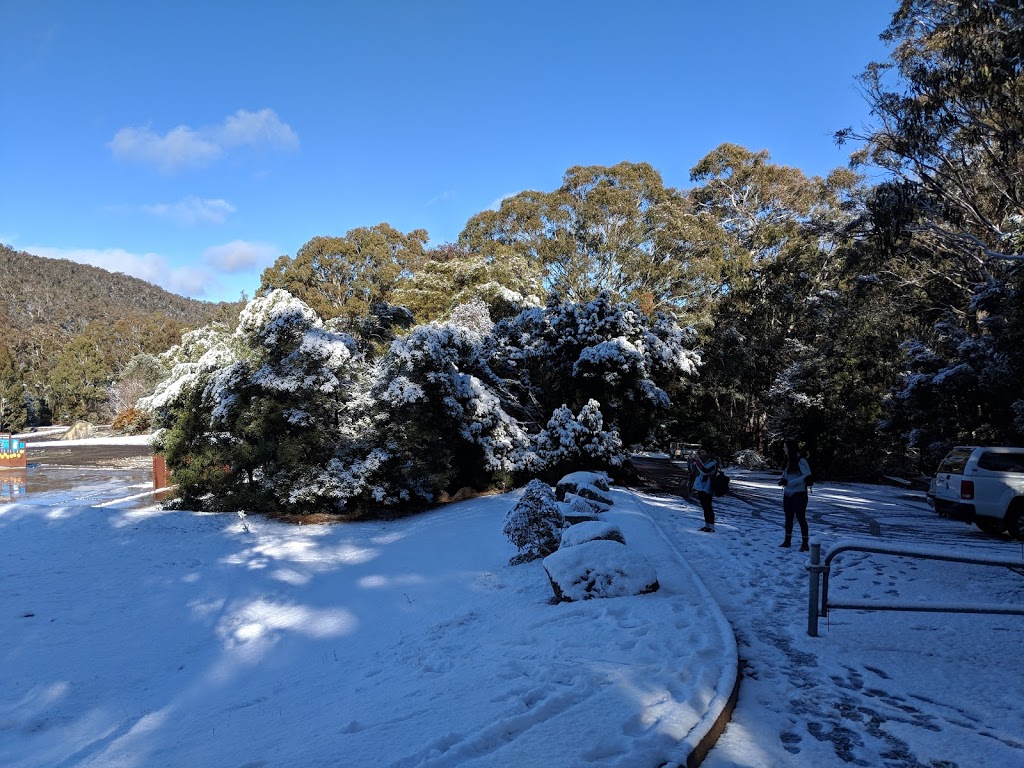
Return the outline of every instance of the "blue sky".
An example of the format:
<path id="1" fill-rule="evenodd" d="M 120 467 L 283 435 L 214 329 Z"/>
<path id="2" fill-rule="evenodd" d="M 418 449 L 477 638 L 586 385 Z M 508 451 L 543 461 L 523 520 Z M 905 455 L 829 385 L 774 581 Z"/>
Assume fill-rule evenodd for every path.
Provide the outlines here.
<path id="1" fill-rule="evenodd" d="M 723 141 L 769 151 L 774 161 L 820 175 L 846 163 L 849 148 L 834 147 L 833 132 L 868 122 L 868 108 L 853 79 L 869 61 L 884 59 L 888 51 L 878 39 L 896 6 L 895 0 L 834 3 L 827 0 L 732 1 L 640 0 L 397 1 L 139 0 L 0 0 L 5 52 L 0 70 L 0 242 L 37 255 L 66 258 L 137 276 L 180 294 L 210 300 L 234 300 L 257 289 L 261 270 L 317 235 L 342 235 L 352 228 L 386 222 L 403 231 L 426 228 L 432 245 L 454 240 L 471 216 L 524 189 L 554 190 L 570 166 L 649 161 L 672 187 L 687 188 L 690 168 Z"/>

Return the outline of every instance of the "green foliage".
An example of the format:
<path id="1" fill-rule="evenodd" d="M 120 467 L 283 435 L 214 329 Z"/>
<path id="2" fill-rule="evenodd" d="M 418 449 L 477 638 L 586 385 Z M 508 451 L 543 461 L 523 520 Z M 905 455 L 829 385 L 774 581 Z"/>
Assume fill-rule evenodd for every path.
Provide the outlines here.
<path id="1" fill-rule="evenodd" d="M 544 287 L 568 301 L 586 303 L 604 291 L 621 300 L 635 300 L 647 312 L 676 309 L 682 299 L 676 287 L 685 262 L 685 244 L 681 240 L 681 222 L 687 207 L 679 192 L 665 187 L 659 173 L 648 164 L 623 162 L 611 167 L 595 166 L 569 168 L 559 189 L 550 193 L 526 191 L 504 200 L 498 211 L 484 211 L 470 219 L 458 240 L 462 246 L 496 263 L 514 254 L 533 270 L 543 271 Z"/>
<path id="2" fill-rule="evenodd" d="M 543 292 L 540 286 L 540 273 L 532 267 L 526 258 L 508 248 L 500 257 L 496 257 L 492 246 L 489 256 L 474 253 L 462 246 L 447 244 L 427 251 L 423 264 L 415 273 L 400 281 L 395 291 L 395 300 L 410 309 L 418 325 L 444 320 L 454 307 L 479 299 L 487 305 L 492 319 L 497 320 L 516 315 L 526 306 L 536 306 L 541 302 L 537 297 Z"/>
<path id="3" fill-rule="evenodd" d="M 839 169 L 823 179 L 771 163 L 768 155 L 726 143 L 696 164 L 690 176 L 701 185 L 688 193 L 696 212 L 691 235 L 695 244 L 690 276 L 694 291 L 689 313 L 698 329 L 703 364 L 700 377 L 687 390 L 688 397 L 677 398 L 676 427 L 680 435 L 700 442 L 720 456 L 751 448 L 765 451 L 786 437 L 800 436 L 814 453 L 819 471 L 849 471 L 862 460 L 856 457 L 864 444 L 848 440 L 852 431 L 867 439 L 880 414 L 880 400 L 896 375 L 877 363 L 894 358 L 895 340 L 886 337 L 884 345 L 863 345 L 871 310 L 865 302 L 867 295 L 846 257 L 852 242 L 842 229 L 852 221 L 862 192 L 858 176 Z M 869 451 L 878 450 L 877 443 L 868 439 Z"/>
<path id="4" fill-rule="evenodd" d="M 626 446 L 643 445 L 670 405 L 669 390 L 696 372 L 696 358 L 690 350 L 692 337 L 689 329 L 681 328 L 667 315 L 646 316 L 636 303 L 615 301 L 607 292 L 586 303 L 563 302 L 553 295 L 545 308 L 525 311 L 518 316 L 496 324 L 490 353 L 495 371 L 514 388 L 522 418 L 535 431 L 543 427 L 556 409 L 564 405 L 577 414 L 592 400 L 599 402 L 605 430 L 614 432 Z"/>
<path id="5" fill-rule="evenodd" d="M 878 124 L 865 134 L 843 131 L 839 138 L 865 142 L 855 160 L 882 168 L 892 177 L 872 193 L 868 259 L 878 266 L 897 305 L 906 312 L 908 375 L 890 403 L 886 427 L 921 451 L 924 471 L 933 470 L 936 457 L 954 442 L 1020 442 L 1024 437 L 1016 416 L 1024 407 L 1019 391 L 1019 352 L 1024 340 L 1019 314 L 1024 218 L 1024 179 L 1019 172 L 1024 162 L 1024 5 L 1003 0 L 969 3 L 946 0 L 903 0 L 882 37 L 894 47 L 890 61 L 869 64 L 861 79 Z"/>
<path id="6" fill-rule="evenodd" d="M 394 293 L 399 282 L 419 269 L 424 257 L 424 244 L 428 238 L 425 230 L 417 230 L 405 235 L 384 222 L 370 228 L 362 227 L 351 230 L 343 237 L 318 236 L 301 247 L 294 257 L 282 256 L 263 273 L 259 293 L 265 294 L 275 289 L 283 289 L 304 302 L 325 320 L 341 317 L 353 322 L 366 316 L 374 305 L 394 303 Z"/>
<path id="7" fill-rule="evenodd" d="M 381 468 L 380 485 L 392 487 L 407 485 L 413 494 L 428 501 L 444 490 L 454 491 L 465 485 L 479 489 L 498 486 L 523 469 L 520 455 L 528 448 L 527 436 L 492 389 L 502 390 L 502 384 L 482 353 L 480 335 L 451 323 L 416 327 L 409 335 L 392 346 L 376 368 L 372 393 L 379 444 L 386 446 L 391 460 Z"/>
<path id="8" fill-rule="evenodd" d="M 28 419 L 28 412 L 25 389 L 20 372 L 15 365 L 6 345 L 0 342 L 0 431 L 19 432 L 26 426 Z"/>
<path id="9" fill-rule="evenodd" d="M 231 471 L 231 440 L 224 435 L 209 431 L 209 410 L 204 407 L 201 391 L 195 388 L 187 388 L 173 407 L 165 410 L 162 418 L 173 427 L 160 433 L 156 442 L 156 450 L 163 455 L 171 472 L 179 504 L 186 509 L 231 509 L 230 500 L 237 497 L 240 486 L 239 477 Z"/>

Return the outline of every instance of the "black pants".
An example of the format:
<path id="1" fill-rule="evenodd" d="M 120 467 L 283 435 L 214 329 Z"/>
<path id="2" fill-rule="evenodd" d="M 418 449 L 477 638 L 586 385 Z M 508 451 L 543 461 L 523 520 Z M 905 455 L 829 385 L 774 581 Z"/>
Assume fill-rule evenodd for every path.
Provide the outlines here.
<path id="1" fill-rule="evenodd" d="M 697 495 L 703 511 L 705 524 L 708 526 L 714 526 L 715 521 L 715 517 L 712 504 L 712 496 L 710 493 L 703 491 L 698 491 Z"/>
<path id="2" fill-rule="evenodd" d="M 785 537 L 788 541 L 792 535 L 794 520 L 794 516 L 799 523 L 803 540 L 808 540 L 808 526 L 806 516 L 806 512 L 808 501 L 808 493 L 802 492 L 784 495 L 785 531 Z"/>

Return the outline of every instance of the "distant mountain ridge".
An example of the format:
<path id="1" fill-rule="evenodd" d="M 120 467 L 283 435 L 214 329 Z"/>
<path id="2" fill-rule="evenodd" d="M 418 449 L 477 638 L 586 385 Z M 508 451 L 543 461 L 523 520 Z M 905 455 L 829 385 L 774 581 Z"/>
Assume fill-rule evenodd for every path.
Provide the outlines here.
<path id="1" fill-rule="evenodd" d="M 100 320 L 115 322 L 132 316 L 158 313 L 190 326 L 204 325 L 214 319 L 238 312 L 239 303 L 206 302 L 179 296 L 138 278 L 67 260 L 35 256 L 0 244 L 0 321 L 6 331 L 37 332 L 40 326 L 49 326 L 63 335 L 73 336 L 93 321 Z"/>

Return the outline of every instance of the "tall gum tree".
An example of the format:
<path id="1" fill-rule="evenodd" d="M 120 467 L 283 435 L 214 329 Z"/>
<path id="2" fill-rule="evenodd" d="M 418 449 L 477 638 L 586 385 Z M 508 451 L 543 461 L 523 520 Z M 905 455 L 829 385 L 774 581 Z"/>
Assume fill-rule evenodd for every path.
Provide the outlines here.
<path id="1" fill-rule="evenodd" d="M 495 259 L 509 252 L 520 255 L 530 265 L 543 272 L 544 288 L 570 302 L 586 303 L 605 291 L 618 299 L 636 301 L 646 312 L 678 310 L 683 298 L 679 288 L 685 254 L 682 229 L 685 200 L 681 193 L 665 186 L 659 173 L 650 164 L 623 162 L 613 166 L 574 166 L 565 173 L 561 187 L 552 192 L 525 191 L 504 200 L 498 211 L 484 211 L 470 219 L 458 240 L 465 248 Z"/>
<path id="2" fill-rule="evenodd" d="M 1018 351 L 1024 342 L 1020 320 L 1024 283 L 1024 57 L 1024 6 L 1016 0 L 902 0 L 882 38 L 893 48 L 888 61 L 870 63 L 860 79 L 875 121 L 863 131 L 842 130 L 836 138 L 862 142 L 853 162 L 883 169 L 888 176 L 871 197 L 868 247 L 862 250 L 866 268 L 876 268 L 917 322 L 909 325 L 906 380 L 895 394 L 889 426 L 923 452 L 927 472 L 950 444 L 960 442 L 1015 442 L 1024 439 L 1024 400 L 1018 396 L 1023 367 Z"/>
<path id="3" fill-rule="evenodd" d="M 687 237 L 691 244 L 687 281 L 691 291 L 689 319 L 700 332 L 700 347 L 705 363 L 693 387 L 691 403 L 679 411 L 678 420 L 687 437 L 698 440 L 724 453 L 743 447 L 765 448 L 770 439 L 768 425 L 772 404 L 771 391 L 781 373 L 792 363 L 794 353 L 812 343 L 819 328 L 808 328 L 811 307 L 822 292 L 835 290 L 843 267 L 837 251 L 844 223 L 850 220 L 849 208 L 858 195 L 859 177 L 847 169 L 838 169 L 825 178 L 806 176 L 802 171 L 772 163 L 768 151 L 752 151 L 735 144 L 723 144 L 704 157 L 690 172 L 697 185 L 687 195 L 692 212 L 686 217 Z"/>
<path id="4" fill-rule="evenodd" d="M 275 289 L 282 289 L 304 302 L 325 320 L 340 317 L 355 322 L 370 315 L 371 306 L 392 303 L 397 284 L 420 268 L 424 260 L 427 232 L 421 229 L 405 234 L 385 222 L 375 226 L 351 229 L 344 237 L 326 236 L 314 237 L 299 249 L 294 258 L 284 255 L 262 273 L 259 292 L 264 295 Z"/>

